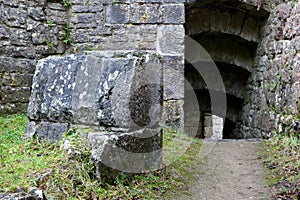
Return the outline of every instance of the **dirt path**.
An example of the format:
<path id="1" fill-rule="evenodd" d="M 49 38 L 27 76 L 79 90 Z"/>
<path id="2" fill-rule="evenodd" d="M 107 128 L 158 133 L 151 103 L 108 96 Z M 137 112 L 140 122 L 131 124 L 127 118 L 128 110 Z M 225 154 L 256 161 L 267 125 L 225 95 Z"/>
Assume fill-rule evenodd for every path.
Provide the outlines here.
<path id="1" fill-rule="evenodd" d="M 270 192 L 266 184 L 263 173 L 264 171 L 262 164 L 258 158 L 259 142 L 240 141 L 230 140 L 232 141 L 212 142 L 204 141 L 197 159 L 193 164 L 193 175 L 196 183 L 192 184 L 186 194 L 175 197 L 172 199 L 189 200 L 253 200 L 270 199 Z"/>

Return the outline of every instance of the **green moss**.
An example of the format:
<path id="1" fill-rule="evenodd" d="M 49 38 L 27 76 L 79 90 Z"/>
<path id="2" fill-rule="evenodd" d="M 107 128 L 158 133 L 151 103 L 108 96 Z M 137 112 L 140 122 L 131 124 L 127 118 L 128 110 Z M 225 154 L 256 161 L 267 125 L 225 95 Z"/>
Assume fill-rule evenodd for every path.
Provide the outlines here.
<path id="1" fill-rule="evenodd" d="M 85 51 L 93 51 L 94 50 L 93 47 L 87 46 L 85 47 Z"/>

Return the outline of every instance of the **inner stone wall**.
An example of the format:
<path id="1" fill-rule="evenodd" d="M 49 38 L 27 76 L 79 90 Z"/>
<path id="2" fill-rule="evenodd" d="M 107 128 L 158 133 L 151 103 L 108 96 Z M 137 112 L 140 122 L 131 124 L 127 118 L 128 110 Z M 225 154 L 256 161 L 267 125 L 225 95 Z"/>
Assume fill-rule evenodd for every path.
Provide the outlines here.
<path id="1" fill-rule="evenodd" d="M 253 66 L 258 44 L 260 41 L 264 26 L 268 17 L 268 12 L 264 10 L 257 11 L 257 7 L 234 0 L 229 0 L 225 1 L 202 1 L 196 2 L 187 8 L 186 13 L 186 33 L 196 41 L 208 52 L 219 71 L 225 87 L 225 94 L 227 98 L 227 115 L 218 117 L 225 117 L 223 132 L 223 138 L 231 139 L 236 138 L 240 139 L 244 138 L 261 137 L 252 134 L 247 123 L 250 114 L 248 108 L 251 104 L 249 97 L 252 92 L 252 77 L 254 73 Z M 185 122 L 186 132 L 194 131 L 197 126 L 199 126 L 197 137 L 206 138 L 207 135 L 212 135 L 209 130 L 214 129 L 212 119 L 219 113 L 212 113 L 212 106 L 209 92 L 224 93 L 224 92 L 211 87 L 206 84 L 197 70 L 198 67 L 207 68 L 205 62 L 199 60 L 196 68 L 191 64 L 187 63 L 185 69 L 185 76 L 188 82 L 191 84 L 192 88 L 186 87 L 187 101 L 191 92 L 195 92 L 198 100 L 197 105 L 185 105 Z M 195 116 L 190 112 L 196 110 L 198 105 L 200 113 L 200 119 L 198 123 L 189 124 Z M 211 69 L 210 74 L 211 80 L 217 78 Z"/>
<path id="2" fill-rule="evenodd" d="M 230 81 L 235 79 L 224 80 L 227 92 L 227 101 L 237 102 L 229 98 L 233 95 L 244 100 L 239 110 L 238 118 L 240 118 L 238 132 L 241 135 L 235 135 L 234 138 L 238 138 L 269 137 L 272 133 L 281 131 L 286 127 L 291 126 L 293 119 L 299 112 L 299 67 L 299 46 L 296 41 L 299 41 L 299 35 L 298 31 L 299 23 L 298 17 L 299 13 L 299 4 L 295 1 L 288 1 L 284 2 L 274 1 L 216 1 L 191 1 L 186 15 L 186 33 L 191 36 L 201 44 L 209 53 L 218 66 L 224 62 L 230 65 L 241 66 L 251 74 L 243 89 Z M 199 132 L 204 131 L 206 127 L 210 127 L 212 123 L 206 120 L 212 116 L 204 114 L 201 118 L 201 113 L 192 108 L 193 112 L 188 112 L 189 108 L 185 112 L 185 118 L 186 132 L 192 131 L 193 132 L 197 131 L 198 125 L 198 136 L 203 137 L 204 134 Z M 239 38 L 254 44 L 256 51 L 252 54 L 246 55 L 245 50 L 241 49 L 237 51 L 246 56 L 231 56 L 230 50 L 242 48 L 242 44 L 234 47 L 234 42 L 235 38 Z M 194 77 L 195 73 L 191 72 L 186 74 L 186 78 L 193 81 L 190 82 L 198 91 L 206 87 L 201 77 Z M 204 108 L 210 108 L 210 99 L 205 100 L 205 94 L 198 93 L 198 99 L 204 104 L 208 102 Z M 236 68 L 230 74 L 240 76 L 242 71 Z M 265 15 L 262 9 L 270 12 L 270 16 L 262 20 L 258 20 Z M 241 6 L 236 8 L 232 14 L 230 7 L 239 3 Z M 251 6 L 256 6 L 244 14 L 238 12 L 251 8 Z M 222 34 L 233 35 L 222 40 Z M 230 119 L 231 112 L 229 107 L 228 114 Z M 188 70 L 189 66 L 188 64 L 185 69 Z M 203 123 L 199 126 L 199 120 Z M 188 78 L 192 74 L 193 78 Z M 219 68 L 222 74 L 221 66 Z M 260 26 L 264 28 L 259 29 Z"/>
<path id="3" fill-rule="evenodd" d="M 283 132 L 285 127 L 290 127 L 297 116 L 299 119 L 299 105 L 300 89 L 299 85 L 300 77 L 299 69 L 300 59 L 299 47 L 300 31 L 299 21 L 300 13 L 300 4 L 295 1 L 286 1 L 280 4 L 273 5 L 269 19 L 267 23 L 263 34 L 263 38 L 259 46 L 257 54 L 255 69 L 256 74 L 253 80 L 256 86 L 250 98 L 253 103 L 252 112 L 253 113 L 252 118 L 248 123 L 253 127 L 252 131 L 259 132 L 259 128 L 261 130 L 264 136 L 269 136 L 275 132 Z M 254 96 L 260 96 L 258 98 Z"/>

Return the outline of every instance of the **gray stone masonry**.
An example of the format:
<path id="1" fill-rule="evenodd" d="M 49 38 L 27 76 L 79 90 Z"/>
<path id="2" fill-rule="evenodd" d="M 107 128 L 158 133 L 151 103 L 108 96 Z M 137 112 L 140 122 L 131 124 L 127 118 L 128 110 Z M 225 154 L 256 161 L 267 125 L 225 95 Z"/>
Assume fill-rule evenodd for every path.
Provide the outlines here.
<path id="1" fill-rule="evenodd" d="M 163 121 L 182 130 L 184 126 L 184 36 L 205 32 L 223 33 L 240 38 L 252 44 L 257 44 L 257 52 L 253 52 L 230 43 L 230 40 L 213 40 L 207 44 L 207 48 L 212 47 L 217 50 L 211 52 L 212 57 L 219 62 L 224 62 L 243 67 L 252 74 L 247 83 L 245 98 L 250 102 L 242 107 L 241 125 L 244 137 L 267 137 L 276 128 L 276 124 L 287 120 L 280 119 L 280 114 L 295 115 L 299 112 L 296 104 L 299 100 L 299 64 L 300 60 L 299 51 L 299 3 L 295 1 L 265 0 L 261 1 L 253 0 L 205 0 L 201 1 L 193 0 L 97 0 L 71 0 L 71 6 L 65 7 L 58 1 L 46 1 L 0 0 L 0 113 L 8 113 L 25 112 L 28 106 L 34 72 L 38 60 L 55 55 L 62 55 L 66 56 L 86 51 L 117 51 L 121 50 L 140 51 L 153 51 L 158 53 L 162 56 L 163 66 Z M 227 2 L 229 6 L 234 5 L 237 12 L 226 12 L 220 7 Z M 266 16 L 266 12 L 270 12 L 270 17 L 264 20 L 260 20 L 261 16 Z M 92 121 L 101 116 L 98 112 L 97 116 L 90 116 Z M 185 11 L 191 8 L 195 11 L 191 15 Z M 241 97 L 245 92 L 241 90 L 236 93 Z M 248 61 L 249 56 L 254 56 L 253 62 Z M 230 87 L 229 92 L 234 93 L 235 89 Z M 220 52 L 224 52 L 228 57 L 221 56 Z M 247 9 L 246 14 L 239 11 Z M 240 55 L 235 54 L 232 49 L 237 51 Z M 89 110 L 80 110 L 84 113 Z M 258 9 L 260 14 L 256 15 Z"/>

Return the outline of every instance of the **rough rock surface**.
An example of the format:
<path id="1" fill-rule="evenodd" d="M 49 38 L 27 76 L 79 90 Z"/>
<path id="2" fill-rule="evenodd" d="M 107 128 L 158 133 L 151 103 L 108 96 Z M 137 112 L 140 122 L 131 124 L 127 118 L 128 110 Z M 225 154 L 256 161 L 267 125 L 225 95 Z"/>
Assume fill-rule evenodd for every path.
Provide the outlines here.
<path id="1" fill-rule="evenodd" d="M 161 98 L 162 88 L 161 83 L 162 69 L 159 56 L 153 53 L 137 54 L 130 52 L 117 53 L 101 52 L 91 52 L 63 57 L 51 57 L 42 60 L 38 63 L 33 83 L 31 98 L 28 109 L 28 116 L 31 121 L 45 121 L 67 123 L 91 125 L 99 125 L 107 127 L 118 127 L 123 128 L 142 127 L 150 125 L 155 125 L 160 121 L 161 109 Z"/>
<path id="2" fill-rule="evenodd" d="M 20 1 L 14 0 L 8 1 L 0 0 L 1 5 L 0 12 L 0 64 L 0 113 L 6 113 L 25 112 L 28 103 L 32 84 L 32 79 L 37 61 L 42 58 L 54 55 L 67 55 L 89 50 L 151 50 L 163 55 L 164 69 L 163 79 L 164 85 L 164 118 L 166 123 L 183 128 L 184 82 L 184 35 L 197 35 L 201 32 L 216 33 L 218 38 L 210 38 L 207 43 L 208 49 L 214 49 L 210 53 L 215 60 L 243 67 L 252 73 L 247 83 L 241 82 L 237 84 L 232 82 L 230 77 L 226 77 L 228 85 L 227 90 L 229 94 L 233 94 L 240 98 L 245 97 L 245 102 L 242 107 L 240 120 L 232 122 L 237 124 L 237 131 L 242 133 L 236 137 L 268 137 L 271 130 L 275 130 L 281 113 L 288 113 L 294 115 L 298 112 L 295 102 L 299 100 L 299 71 L 297 67 L 299 63 L 299 3 L 295 1 L 267 0 L 218 0 L 214 1 L 204 0 L 168 0 L 164 1 L 154 0 L 130 0 L 123 1 L 117 0 L 105 1 L 93 0 L 85 1 L 71 0 L 71 6 L 65 8 L 59 1 Z M 258 50 L 251 48 L 246 48 L 238 43 L 232 43 L 234 38 L 239 41 L 244 40 L 252 44 L 257 44 Z M 246 84 L 246 94 L 240 86 Z M 229 39 L 223 39 L 223 35 L 230 35 Z M 91 115 L 91 121 L 95 120 L 95 115 Z M 193 125 L 189 129 L 196 129 Z M 249 78 L 240 76 L 245 80 Z M 267 11 L 271 14 L 269 18 Z M 242 73 L 234 71 L 239 75 Z M 193 12 L 189 13 L 190 8 Z"/>
<path id="3" fill-rule="evenodd" d="M 161 159 L 162 137 L 162 131 L 160 127 L 154 127 L 130 131 L 125 133 L 119 132 L 98 132 L 90 133 L 88 137 L 92 148 L 92 161 L 94 164 L 98 177 L 102 180 L 110 180 L 114 177 L 116 177 L 122 173 L 129 174 L 140 173 L 155 170 L 161 168 Z"/>
<path id="4" fill-rule="evenodd" d="M 24 137 L 27 138 L 31 138 L 35 136 L 43 140 L 46 140 L 50 142 L 55 142 L 61 139 L 63 135 L 63 134 L 67 132 L 69 128 L 69 124 L 67 123 L 60 123 L 42 122 L 38 123 L 34 122 L 28 122 L 26 126 Z"/>

